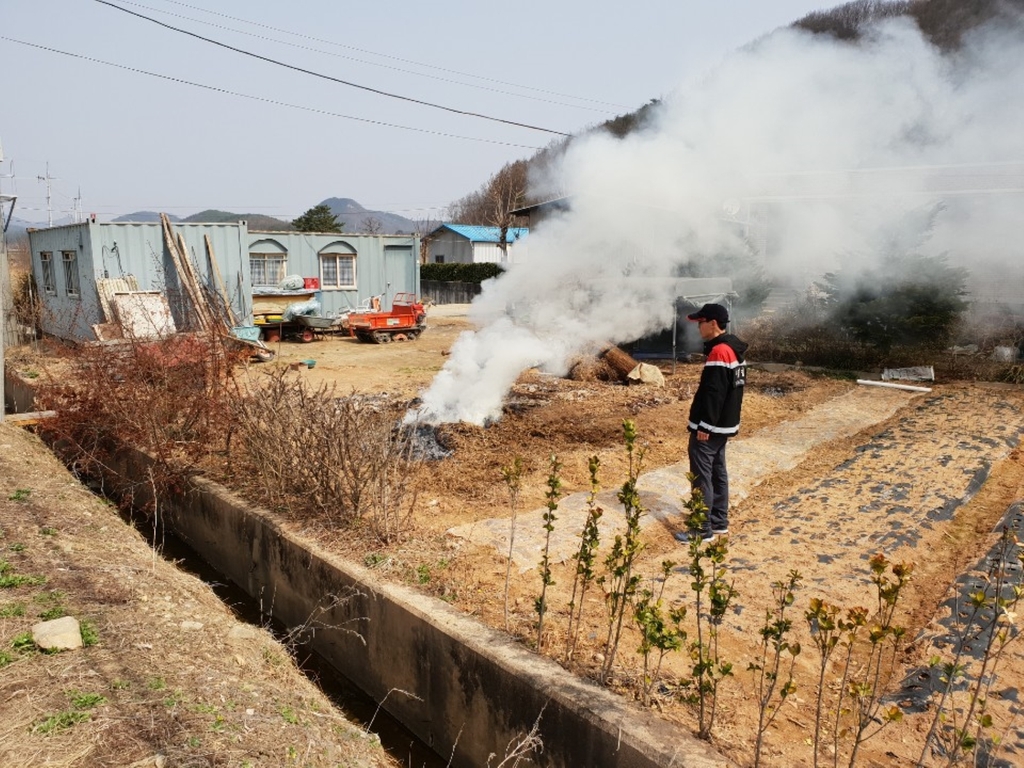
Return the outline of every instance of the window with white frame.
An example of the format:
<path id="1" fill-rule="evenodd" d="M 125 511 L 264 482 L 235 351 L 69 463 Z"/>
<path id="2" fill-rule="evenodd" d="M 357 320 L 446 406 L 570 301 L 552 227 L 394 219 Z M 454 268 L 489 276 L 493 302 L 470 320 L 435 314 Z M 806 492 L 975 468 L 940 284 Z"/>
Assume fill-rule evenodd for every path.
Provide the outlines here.
<path id="1" fill-rule="evenodd" d="M 269 253 L 250 253 L 250 262 L 251 284 L 255 286 L 275 286 L 285 278 L 287 260 L 285 254 Z"/>
<path id="2" fill-rule="evenodd" d="M 77 251 L 62 251 L 62 260 L 64 276 L 64 285 L 67 296 L 72 297 L 78 297 L 80 294 L 80 280 L 78 270 L 77 255 Z"/>
<path id="3" fill-rule="evenodd" d="M 44 251 L 40 253 L 40 260 L 42 272 L 43 288 L 44 292 L 49 295 L 56 295 L 56 284 L 53 261 L 53 256 L 52 252 Z"/>
<path id="4" fill-rule="evenodd" d="M 320 281 L 321 289 L 356 289 L 356 255 L 351 253 L 323 252 L 320 255 Z"/>

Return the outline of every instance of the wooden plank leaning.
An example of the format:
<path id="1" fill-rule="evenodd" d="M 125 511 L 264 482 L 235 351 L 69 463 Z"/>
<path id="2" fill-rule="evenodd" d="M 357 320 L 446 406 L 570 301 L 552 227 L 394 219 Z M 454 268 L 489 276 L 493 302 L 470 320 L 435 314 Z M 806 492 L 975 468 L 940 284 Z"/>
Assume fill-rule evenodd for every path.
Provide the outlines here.
<path id="1" fill-rule="evenodd" d="M 207 298 L 207 294 L 196 272 L 188 246 L 180 231 L 177 235 L 179 249 L 193 292 L 196 297 L 197 312 L 202 316 L 203 326 L 207 331 L 212 329 L 217 325 Z"/>
<path id="2" fill-rule="evenodd" d="M 197 324 L 199 328 L 205 330 L 204 319 L 198 310 L 199 306 L 194 287 L 188 277 L 182 262 L 183 255 L 180 250 L 170 226 L 170 222 L 166 214 L 161 213 L 160 218 L 165 240 L 165 243 L 175 268 L 179 282 L 187 295 Z"/>
<path id="3" fill-rule="evenodd" d="M 229 327 L 230 328 L 238 325 L 236 317 L 226 289 L 226 288 L 213 247 L 212 241 L 209 235 L 204 235 L 208 258 L 217 288 L 224 305 L 224 310 L 226 314 Z"/>

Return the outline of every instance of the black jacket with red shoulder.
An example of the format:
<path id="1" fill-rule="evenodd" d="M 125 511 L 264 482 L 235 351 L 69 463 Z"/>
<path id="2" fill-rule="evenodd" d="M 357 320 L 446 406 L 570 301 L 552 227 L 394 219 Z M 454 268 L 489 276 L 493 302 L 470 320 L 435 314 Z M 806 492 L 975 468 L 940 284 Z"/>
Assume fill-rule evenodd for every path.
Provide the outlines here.
<path id="1" fill-rule="evenodd" d="M 733 335 L 726 333 L 705 342 L 704 347 L 706 358 L 699 385 L 690 409 L 688 427 L 692 431 L 701 431 L 728 436 L 736 435 L 739 429 L 743 394 L 745 386 L 746 370 L 744 355 L 748 345 Z"/>

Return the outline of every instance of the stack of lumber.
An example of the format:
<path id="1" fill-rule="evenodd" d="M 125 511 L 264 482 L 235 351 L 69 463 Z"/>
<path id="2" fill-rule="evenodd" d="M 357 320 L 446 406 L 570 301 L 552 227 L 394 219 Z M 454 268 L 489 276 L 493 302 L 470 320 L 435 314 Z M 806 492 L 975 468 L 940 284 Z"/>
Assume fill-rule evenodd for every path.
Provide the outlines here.
<path id="1" fill-rule="evenodd" d="M 236 324 L 234 314 L 223 283 L 210 238 L 206 236 L 205 241 L 212 274 L 217 280 L 219 295 L 215 295 L 201 283 L 184 238 L 180 233 L 175 234 L 168 217 L 161 212 L 160 217 L 166 246 L 170 254 L 180 285 L 190 307 L 189 324 L 198 330 L 205 331 L 230 329 Z"/>

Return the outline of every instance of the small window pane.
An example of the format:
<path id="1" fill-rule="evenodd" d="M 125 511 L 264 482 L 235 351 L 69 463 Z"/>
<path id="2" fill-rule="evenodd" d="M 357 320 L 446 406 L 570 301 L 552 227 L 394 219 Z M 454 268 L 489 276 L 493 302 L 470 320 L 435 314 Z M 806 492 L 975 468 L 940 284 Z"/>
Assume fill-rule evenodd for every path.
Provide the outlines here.
<path id="1" fill-rule="evenodd" d="M 43 286 L 45 294 L 56 295 L 56 284 L 54 272 L 52 252 L 40 252 L 40 259 L 42 268 Z"/>
<path id="2" fill-rule="evenodd" d="M 356 287 L 355 268 L 356 256 L 348 254 L 337 254 L 325 253 L 320 255 L 321 275 L 321 288 L 341 288 L 352 289 Z"/>
<path id="3" fill-rule="evenodd" d="M 270 254 L 250 253 L 251 284 L 255 286 L 275 286 L 284 279 L 286 268 L 286 258 L 284 254 Z"/>
<path id="4" fill-rule="evenodd" d="M 77 252 L 73 251 L 63 251 L 62 256 L 66 294 L 71 297 L 77 297 L 79 294 L 79 279 L 77 263 Z"/>

